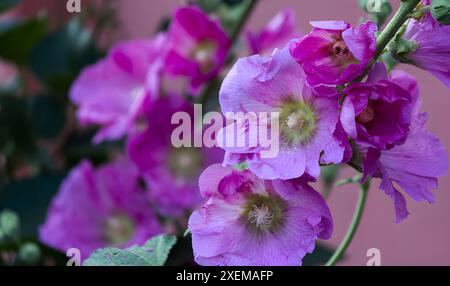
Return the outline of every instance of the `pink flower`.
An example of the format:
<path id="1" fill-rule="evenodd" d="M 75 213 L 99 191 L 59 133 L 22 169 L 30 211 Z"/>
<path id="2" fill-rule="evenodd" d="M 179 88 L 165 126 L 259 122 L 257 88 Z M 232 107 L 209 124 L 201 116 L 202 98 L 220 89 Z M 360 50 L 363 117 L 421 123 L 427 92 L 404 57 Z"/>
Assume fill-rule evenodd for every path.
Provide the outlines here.
<path id="1" fill-rule="evenodd" d="M 163 34 L 151 40 L 135 40 L 116 44 L 108 54 L 106 58 L 95 64 L 84 69 L 70 90 L 70 98 L 78 107 L 77 116 L 82 125 L 88 125 L 93 124 L 102 126 L 93 141 L 97 143 L 102 141 L 119 139 L 133 128 L 135 118 L 145 97 L 154 97 L 158 95 L 159 83 L 159 74 L 155 70 L 159 69 L 165 38 Z"/>
<path id="2" fill-rule="evenodd" d="M 319 21 L 317 22 L 311 22 L 313 29 L 308 35 L 292 44 L 290 48 L 293 56 L 303 67 L 307 76 L 308 83 L 313 86 L 324 84 L 335 85 L 344 84 L 349 82 L 361 74 L 374 55 L 376 48 L 376 39 L 375 34 L 377 27 L 373 22 L 367 22 L 356 28 L 352 28 L 348 23 L 341 21 Z"/>
<path id="3" fill-rule="evenodd" d="M 420 101 L 416 100 L 419 92 L 416 80 L 411 76 L 403 72 L 398 72 L 394 71 L 391 79 L 401 84 L 403 88 L 408 89 L 415 99 L 414 114 L 408 138 L 404 144 L 396 146 L 389 150 L 379 150 L 371 148 L 361 148 L 364 155 L 364 172 L 365 176 L 374 176 L 382 179 L 380 189 L 390 196 L 394 204 L 396 217 L 396 221 L 399 222 L 406 218 L 409 213 L 406 206 L 406 200 L 395 185 L 399 186 L 405 192 L 416 201 L 420 202 L 425 201 L 430 203 L 434 203 L 434 195 L 431 191 L 437 188 L 438 177 L 446 175 L 448 171 L 449 165 L 447 152 L 442 144 L 436 136 L 426 130 L 425 126 L 427 119 L 426 113 L 419 113 Z"/>
<path id="4" fill-rule="evenodd" d="M 245 134 L 246 138 L 253 136 L 250 129 L 238 123 L 230 124 L 222 130 L 223 138 L 219 138 L 219 144 L 227 151 L 225 163 L 234 165 L 236 157 L 248 161 L 249 169 L 263 179 L 291 179 L 299 177 L 306 173 L 316 178 L 320 175 L 319 162 L 322 154 L 327 163 L 340 163 L 344 158 L 345 145 L 334 135 L 338 121 L 339 96 L 318 96 L 306 83 L 304 73 L 292 57 L 287 47 L 276 51 L 272 57 L 264 57 L 257 55 L 240 59 L 230 71 L 224 80 L 219 95 L 220 103 L 223 113 L 231 112 L 236 113 L 265 112 L 269 114 L 273 112 L 279 114 L 279 151 L 277 155 L 271 158 L 261 156 L 266 147 L 259 144 L 262 139 L 257 136 L 257 146 L 252 146 L 248 144 L 242 148 L 226 145 L 227 138 L 236 138 L 240 134 Z M 268 122 L 260 124 L 268 129 L 267 133 L 271 134 L 272 126 Z M 235 128 L 239 131 L 234 132 Z"/>
<path id="5" fill-rule="evenodd" d="M 366 83 L 352 83 L 342 92 L 347 95 L 342 105 L 340 116 L 340 120 L 345 131 L 351 137 L 359 144 L 368 147 L 372 147 L 380 149 L 386 149 L 390 148 L 394 145 L 403 144 L 408 135 L 412 112 L 412 97 L 410 93 L 395 82 L 389 79 L 383 63 L 377 63 L 372 69 Z"/>
<path id="6" fill-rule="evenodd" d="M 168 35 L 169 50 L 165 60 L 165 68 L 169 74 L 176 75 L 186 76 L 189 80 L 191 90 L 195 93 L 201 85 L 215 77 L 219 72 L 225 61 L 231 46 L 231 41 L 222 29 L 217 21 L 209 19 L 207 15 L 199 9 L 192 6 L 176 9 L 173 20 L 169 28 Z"/>
<path id="7" fill-rule="evenodd" d="M 45 243 L 64 252 L 71 248 L 78 248 L 81 252 L 83 259 L 87 258 L 96 249 L 110 246 L 125 247 L 142 244 L 152 237 L 163 232 L 156 216 L 150 207 L 139 181 L 139 173 L 132 163 L 126 160 L 120 160 L 110 164 L 95 169 L 90 162 L 84 161 L 72 170 L 62 184 L 58 193 L 53 200 L 49 209 L 46 221 L 40 228 L 40 239 Z"/>
<path id="8" fill-rule="evenodd" d="M 192 214 L 189 220 L 189 229 L 192 234 L 192 240 L 195 260 L 199 265 L 230 266 L 299 266 L 306 253 L 311 253 L 314 249 L 316 238 L 329 239 L 333 230 L 333 226 L 331 214 L 323 198 L 304 181 L 299 179 L 288 181 L 263 181 L 248 171 L 239 172 L 230 168 L 216 164 L 207 168 L 200 178 L 200 190 L 204 198 L 208 200 L 203 207 Z"/>
<path id="9" fill-rule="evenodd" d="M 410 19 L 405 32 L 403 38 L 414 43 L 415 47 L 413 51 L 400 55 L 402 61 L 413 64 L 428 71 L 450 88 L 450 46 L 448 42 L 448 36 L 450 33 L 450 26 L 440 24 L 434 20 L 430 13 L 427 13 L 421 20 Z"/>
<path id="10" fill-rule="evenodd" d="M 247 40 L 250 50 L 251 54 L 258 54 L 266 52 L 271 52 L 274 48 L 278 48 L 286 45 L 289 40 L 297 36 L 295 25 L 296 25 L 295 12 L 291 9 L 286 9 L 281 11 L 271 20 L 269 22 L 262 30 L 257 33 L 253 33 L 247 30 L 246 36 Z"/>
<path id="11" fill-rule="evenodd" d="M 140 170 L 149 188 L 148 196 L 159 212 L 166 215 L 175 216 L 181 215 L 185 211 L 197 206 L 201 201 L 198 191 L 198 179 L 202 171 L 210 164 L 219 162 L 223 157 L 223 150 L 215 148 L 174 147 L 171 141 L 172 133 L 177 126 L 171 123 L 172 115 L 179 111 L 189 114 L 190 118 L 194 118 L 193 106 L 179 96 L 169 95 L 148 104 L 145 102 L 143 106 L 143 117 L 139 119 L 141 128 L 136 130 L 128 137 L 127 148 L 130 157 Z"/>

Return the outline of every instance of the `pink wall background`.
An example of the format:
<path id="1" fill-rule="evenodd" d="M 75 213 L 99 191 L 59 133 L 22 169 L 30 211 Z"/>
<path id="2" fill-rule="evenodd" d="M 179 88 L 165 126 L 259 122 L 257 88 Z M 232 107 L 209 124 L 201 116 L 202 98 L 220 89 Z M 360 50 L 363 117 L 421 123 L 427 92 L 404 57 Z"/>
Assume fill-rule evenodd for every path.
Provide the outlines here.
<path id="1" fill-rule="evenodd" d="M 375 181 L 369 195 L 368 203 L 359 229 L 347 253 L 347 259 L 339 265 L 365 265 L 367 261 L 366 252 L 369 248 L 378 248 L 381 252 L 381 265 L 450 265 L 450 175 L 441 178 L 439 188 L 436 192 L 436 203 L 432 205 L 425 203 L 417 203 L 407 198 L 410 215 L 406 220 L 399 224 L 395 224 L 393 206 L 389 198 L 377 188 L 379 182 Z M 346 20 L 354 25 L 363 14 L 357 6 L 357 0 L 316 0 L 312 1 L 296 0 L 262 0 L 258 5 L 252 16 L 248 25 L 249 29 L 257 29 L 263 25 L 279 10 L 290 6 L 296 11 L 298 27 L 305 32 L 309 31 L 308 22 L 312 20 Z M 450 150 L 450 93 L 443 84 L 426 72 L 412 67 L 405 67 L 406 70 L 417 77 L 421 86 L 423 105 L 422 110 L 429 112 L 428 128 L 441 139 L 447 150 Z M 184 2 L 179 0 L 120 0 L 119 11 L 125 33 L 129 37 L 141 37 L 151 35 L 162 17 L 168 15 L 178 5 Z M 346 230 L 351 218 L 358 194 L 357 188 L 353 186 L 346 186 L 335 189 L 330 197 L 329 202 L 334 217 L 335 231 L 331 240 L 324 243 L 334 247 L 338 245 Z M 400 0 L 391 0 L 396 7 Z M 351 175 L 352 171 L 347 169 L 346 174 Z M 40 0 L 49 4 L 49 0 Z"/>

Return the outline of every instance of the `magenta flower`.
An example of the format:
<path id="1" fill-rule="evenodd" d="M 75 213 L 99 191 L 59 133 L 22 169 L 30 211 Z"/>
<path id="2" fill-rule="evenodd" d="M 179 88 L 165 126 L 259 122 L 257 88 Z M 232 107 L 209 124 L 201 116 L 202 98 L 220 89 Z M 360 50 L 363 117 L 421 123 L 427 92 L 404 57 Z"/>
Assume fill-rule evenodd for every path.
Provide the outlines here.
<path id="1" fill-rule="evenodd" d="M 146 198 L 144 192 L 139 182 L 139 174 L 136 168 L 129 162 L 125 160 L 120 160 L 111 164 L 102 166 L 96 169 L 87 161 L 83 161 L 71 171 L 61 186 L 59 192 L 53 200 L 49 210 L 46 222 L 40 228 L 40 239 L 45 243 L 64 252 L 71 248 L 77 248 L 81 251 L 82 259 L 87 258 L 94 250 L 108 246 L 123 247 L 142 244 L 152 237 L 162 232 L 161 227 Z"/>
<path id="2" fill-rule="evenodd" d="M 434 20 L 430 13 L 427 13 L 421 20 L 410 19 L 405 32 L 402 38 L 414 42 L 414 51 L 405 54 L 401 54 L 402 61 L 408 62 L 428 71 L 450 88 L 450 46 L 448 42 L 448 36 L 450 33 L 450 26 L 440 24 Z"/>
<path id="3" fill-rule="evenodd" d="M 364 170 L 365 176 L 374 176 L 382 179 L 380 187 L 384 192 L 392 198 L 395 207 L 396 221 L 399 222 L 408 216 L 408 212 L 405 199 L 395 186 L 394 183 L 405 191 L 410 197 L 419 202 L 426 201 L 430 203 L 434 203 L 434 195 L 431 191 L 437 188 L 438 178 L 447 174 L 449 165 L 447 152 L 442 144 L 436 136 L 426 130 L 425 125 L 427 118 L 427 113 L 419 113 L 420 101 L 418 100 L 419 90 L 416 79 L 404 72 L 394 71 L 391 77 L 392 80 L 398 83 L 412 94 L 414 102 L 413 113 L 413 119 L 411 125 L 411 130 L 405 143 L 397 146 L 389 150 L 379 150 L 371 148 L 361 148 L 365 155 Z"/>
<path id="4" fill-rule="evenodd" d="M 134 119 L 144 98 L 148 96 L 153 97 L 157 95 L 159 87 L 158 73 L 154 70 L 159 67 L 165 39 L 163 35 L 159 35 L 153 40 L 136 40 L 120 43 L 113 47 L 105 59 L 83 70 L 79 77 L 74 83 L 70 91 L 70 99 L 78 106 L 77 117 L 83 125 L 93 124 L 100 125 L 101 129 L 94 138 L 94 142 L 98 143 L 107 139 L 112 140 L 119 139 L 133 127 Z"/>
<path id="5" fill-rule="evenodd" d="M 219 144 L 227 151 L 225 163 L 234 164 L 233 160 L 237 157 L 248 162 L 249 169 L 262 179 L 291 179 L 301 177 L 305 172 L 317 179 L 320 172 L 319 160 L 322 152 L 328 162 L 340 163 L 343 159 L 345 147 L 338 139 L 333 136 L 338 122 L 338 104 L 339 98 L 335 96 L 318 96 L 306 83 L 304 74 L 302 70 L 291 56 L 287 47 L 276 51 L 272 57 L 268 58 L 257 55 L 241 59 L 236 63 L 224 80 L 219 94 L 222 113 L 235 112 L 242 112 L 246 114 L 250 112 L 276 112 L 279 116 L 279 151 L 277 156 L 271 158 L 260 156 L 264 150 L 263 146 L 253 146 L 247 145 L 243 148 L 237 148 L 224 144 L 223 140 L 219 140 Z M 237 126 L 239 132 L 233 132 L 236 124 L 231 124 L 223 129 L 224 138 L 236 136 L 241 133 L 249 138 L 251 131 L 244 126 Z M 268 133 L 274 127 L 267 124 Z"/>
<path id="6" fill-rule="evenodd" d="M 219 72 L 225 61 L 229 50 L 231 46 L 231 41 L 222 29 L 217 21 L 209 19 L 207 15 L 199 9 L 192 6 L 176 9 L 173 20 L 169 28 L 168 35 L 169 49 L 165 61 L 165 68 L 169 74 L 185 76 L 189 79 L 191 89 L 195 94 L 201 85 L 215 77 Z"/>
<path id="7" fill-rule="evenodd" d="M 290 48 L 293 56 L 303 67 L 307 76 L 308 83 L 313 86 L 324 84 L 335 85 L 344 84 L 349 82 L 361 74 L 374 55 L 376 48 L 376 39 L 375 34 L 377 27 L 373 22 L 367 22 L 356 28 L 352 28 L 348 23 L 341 21 L 317 21 L 310 23 L 314 28 L 308 35 L 292 44 Z"/>
<path id="8" fill-rule="evenodd" d="M 330 238 L 333 228 L 331 213 L 322 197 L 301 179 L 286 181 L 265 181 L 258 178 L 249 171 L 238 172 L 230 168 L 215 164 L 207 168 L 200 178 L 200 189 L 202 196 L 208 200 L 203 207 L 192 214 L 189 220 L 189 229 L 192 234 L 192 240 L 195 260 L 199 265 L 233 266 L 269 266 L 282 265 L 299 266 L 304 255 L 313 251 L 316 238 L 326 239 Z"/>
<path id="9" fill-rule="evenodd" d="M 210 164 L 219 162 L 223 157 L 223 151 L 218 148 L 197 148 L 183 147 L 177 148 L 173 146 L 171 140 L 172 132 L 179 125 L 171 124 L 172 115 L 177 112 L 185 112 L 193 119 L 193 106 L 178 96 L 169 96 L 160 99 L 150 104 L 144 103 L 143 110 L 145 118 L 139 119 L 144 127 L 129 136 L 127 146 L 130 157 L 140 169 L 148 185 L 149 190 L 148 194 L 157 209 L 163 214 L 173 216 L 180 215 L 185 211 L 195 207 L 202 201 L 198 191 L 198 179 L 203 169 Z"/>
<path id="10" fill-rule="evenodd" d="M 343 92 L 346 96 L 341 109 L 340 120 L 345 131 L 351 137 L 359 144 L 368 147 L 372 147 L 380 149 L 387 149 L 396 144 L 402 144 L 407 138 L 411 120 L 412 108 L 412 97 L 410 93 L 395 82 L 388 79 L 384 64 L 378 63 L 373 67 L 366 83 L 351 83 Z"/>
<path id="11" fill-rule="evenodd" d="M 286 45 L 289 40 L 297 36 L 295 25 L 296 26 L 295 12 L 291 9 L 286 9 L 279 12 L 262 30 L 257 33 L 253 33 L 247 30 L 246 37 L 250 50 L 250 54 L 260 54 L 266 52 L 271 52 L 274 48 L 278 48 Z"/>

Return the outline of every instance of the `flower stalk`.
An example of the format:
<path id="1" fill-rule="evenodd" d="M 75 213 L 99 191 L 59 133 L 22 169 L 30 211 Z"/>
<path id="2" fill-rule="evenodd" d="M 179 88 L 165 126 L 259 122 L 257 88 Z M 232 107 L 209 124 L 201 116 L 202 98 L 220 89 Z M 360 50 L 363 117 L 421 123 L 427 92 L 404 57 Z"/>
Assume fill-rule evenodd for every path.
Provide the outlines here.
<path id="1" fill-rule="evenodd" d="M 357 205 L 350 225 L 341 243 L 337 249 L 332 256 L 325 265 L 328 266 L 334 266 L 342 257 L 349 246 L 357 230 L 361 220 L 363 212 L 365 208 L 368 193 L 370 186 L 370 180 L 369 178 L 361 185 L 361 189 Z"/>
<path id="2" fill-rule="evenodd" d="M 401 27 L 405 23 L 421 0 L 406 0 L 401 3 L 399 8 L 397 11 L 381 34 L 377 37 L 377 46 L 375 54 L 373 59 L 367 67 L 362 75 L 355 79 L 354 82 L 358 82 L 362 80 L 368 73 L 373 64 L 377 61 L 378 57 L 381 55 L 388 44 L 396 34 Z"/>
<path id="3" fill-rule="evenodd" d="M 421 0 L 406 0 L 401 2 L 400 7 L 377 39 L 377 45 L 374 57 L 365 70 L 363 74 L 354 80 L 354 82 L 360 82 L 368 73 L 373 64 L 377 61 L 378 57 L 381 55 L 388 44 L 401 28 L 404 23 L 405 23 Z M 336 264 L 341 257 L 342 257 L 349 246 L 358 228 L 363 212 L 366 203 L 367 195 L 370 185 L 370 181 L 368 178 L 361 186 L 360 196 L 356 207 L 352 221 L 340 245 L 326 264 L 326 266 L 332 266 Z M 355 168 L 360 166 L 352 166 Z"/>

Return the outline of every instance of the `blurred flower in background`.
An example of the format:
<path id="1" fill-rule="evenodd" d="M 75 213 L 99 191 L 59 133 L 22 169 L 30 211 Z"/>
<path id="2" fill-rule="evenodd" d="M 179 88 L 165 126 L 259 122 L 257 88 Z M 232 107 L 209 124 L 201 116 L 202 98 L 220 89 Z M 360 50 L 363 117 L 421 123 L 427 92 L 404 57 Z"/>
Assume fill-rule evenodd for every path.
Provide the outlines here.
<path id="1" fill-rule="evenodd" d="M 124 247 L 142 244 L 149 238 L 161 233 L 162 229 L 156 216 L 145 197 L 145 189 L 141 186 L 137 169 L 128 161 L 123 158 L 113 163 L 96 168 L 88 161 L 83 161 L 73 169 L 62 184 L 58 193 L 51 203 L 47 219 L 40 229 L 40 237 L 43 242 L 64 252 L 71 248 L 79 248 L 83 258 L 87 258 L 94 250 L 108 246 Z"/>
<path id="2" fill-rule="evenodd" d="M 143 116 L 140 120 L 141 127 L 137 129 L 135 133 L 130 136 L 127 143 L 127 149 L 131 159 L 135 162 L 141 171 L 149 189 L 148 195 L 156 208 L 165 215 L 178 216 L 197 206 L 202 201 L 198 189 L 198 180 L 201 173 L 206 167 L 223 159 L 223 151 L 218 148 L 205 148 L 183 147 L 177 148 L 172 145 L 172 133 L 177 126 L 171 123 L 172 115 L 178 112 L 185 112 L 190 118 L 194 118 L 194 107 L 178 95 L 169 95 L 154 102 L 147 100 L 143 108 Z M 194 121 L 189 124 L 193 129 Z"/>
<path id="3" fill-rule="evenodd" d="M 136 116 L 147 97 L 157 97 L 159 92 L 159 77 L 155 71 L 158 66 L 161 54 L 165 52 L 164 46 L 166 38 L 162 35 L 158 35 L 155 39 L 130 41 L 117 44 L 111 49 L 106 58 L 84 70 L 72 86 L 70 93 L 70 97 L 73 103 L 79 106 L 77 113 L 77 118 L 82 125 L 93 124 L 102 125 L 101 129 L 94 138 L 94 143 L 99 143 L 105 139 L 114 140 L 119 139 L 126 135 L 133 126 Z"/>
<path id="4" fill-rule="evenodd" d="M 293 38 L 299 37 L 300 33 L 298 33 L 296 26 L 296 19 L 295 12 L 291 9 L 286 9 L 281 11 L 265 26 L 259 31 L 254 33 L 250 31 L 246 31 L 246 37 L 250 50 L 250 54 L 256 54 L 271 53 L 273 49 L 281 47 L 285 45 Z"/>
<path id="5" fill-rule="evenodd" d="M 169 49 L 165 61 L 165 67 L 170 74 L 177 75 L 181 75 L 188 78 L 190 88 L 193 93 L 197 92 L 201 85 L 212 79 L 218 74 L 226 60 L 231 43 L 229 38 L 220 26 L 219 22 L 209 19 L 207 15 L 195 6 L 176 9 L 173 19 L 168 29 L 168 40 Z"/>

